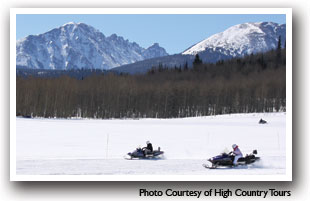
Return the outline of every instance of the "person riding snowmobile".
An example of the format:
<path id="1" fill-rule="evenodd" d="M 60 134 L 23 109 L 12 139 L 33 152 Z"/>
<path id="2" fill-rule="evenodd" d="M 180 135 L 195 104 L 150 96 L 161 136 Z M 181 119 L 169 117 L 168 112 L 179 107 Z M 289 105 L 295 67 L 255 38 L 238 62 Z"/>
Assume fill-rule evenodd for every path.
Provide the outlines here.
<path id="1" fill-rule="evenodd" d="M 233 153 L 234 157 L 233 165 L 237 165 L 237 162 L 239 158 L 243 157 L 243 155 L 241 151 L 238 146 L 239 145 L 234 144 L 232 145 L 233 151 L 230 153 Z"/>
<path id="2" fill-rule="evenodd" d="M 149 142 L 151 141 L 147 141 L 146 143 L 147 145 L 148 146 L 143 148 L 144 152 L 144 155 L 151 154 L 153 151 L 153 147 L 151 143 Z"/>
<path id="3" fill-rule="evenodd" d="M 261 118 L 259 122 L 259 124 L 266 124 L 267 122 L 268 121 L 264 120 Z"/>

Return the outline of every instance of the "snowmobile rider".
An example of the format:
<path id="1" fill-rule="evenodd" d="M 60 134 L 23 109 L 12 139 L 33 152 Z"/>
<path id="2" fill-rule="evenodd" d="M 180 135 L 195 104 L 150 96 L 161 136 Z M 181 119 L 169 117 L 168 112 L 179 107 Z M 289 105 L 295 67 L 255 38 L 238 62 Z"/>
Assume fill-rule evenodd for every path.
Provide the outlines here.
<path id="1" fill-rule="evenodd" d="M 153 147 L 151 143 L 149 142 L 151 141 L 146 141 L 147 147 L 142 148 L 144 149 L 144 155 L 151 154 L 153 151 Z"/>
<path id="2" fill-rule="evenodd" d="M 264 120 L 261 118 L 259 122 L 259 124 L 266 124 L 267 122 L 268 121 Z"/>
<path id="3" fill-rule="evenodd" d="M 233 165 L 237 165 L 237 162 L 239 158 L 243 157 L 243 155 L 238 146 L 239 145 L 234 144 L 232 145 L 233 151 L 232 152 L 235 157 L 234 158 Z"/>

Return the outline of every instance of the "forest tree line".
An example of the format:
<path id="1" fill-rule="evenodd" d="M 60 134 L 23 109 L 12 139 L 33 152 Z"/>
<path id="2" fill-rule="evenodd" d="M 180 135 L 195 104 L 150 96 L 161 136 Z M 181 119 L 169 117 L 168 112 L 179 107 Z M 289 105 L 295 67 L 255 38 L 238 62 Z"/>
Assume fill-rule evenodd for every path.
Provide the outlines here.
<path id="1" fill-rule="evenodd" d="M 136 75 L 108 73 L 99 75 L 95 74 L 82 79 L 78 79 L 67 76 L 63 76 L 55 78 L 29 77 L 17 77 L 16 84 L 16 116 L 25 116 L 53 118 L 67 118 L 72 117 L 95 118 L 171 118 L 201 116 L 236 113 L 286 111 L 286 56 L 285 49 L 279 48 L 268 52 L 248 55 L 243 58 L 237 58 L 225 61 L 219 61 L 214 64 L 203 64 L 197 54 L 192 69 L 186 64 L 169 68 L 160 65 L 151 69 L 148 73 Z"/>

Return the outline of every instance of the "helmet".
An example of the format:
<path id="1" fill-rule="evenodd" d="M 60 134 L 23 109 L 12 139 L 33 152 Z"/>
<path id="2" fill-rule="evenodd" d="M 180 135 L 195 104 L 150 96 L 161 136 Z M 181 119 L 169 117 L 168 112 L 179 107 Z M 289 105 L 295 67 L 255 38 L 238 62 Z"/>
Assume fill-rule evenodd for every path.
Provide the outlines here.
<path id="1" fill-rule="evenodd" d="M 149 144 L 150 142 L 151 141 L 146 141 L 146 144 Z"/>
<path id="2" fill-rule="evenodd" d="M 233 144 L 232 147 L 234 149 L 238 146 L 235 144 Z"/>

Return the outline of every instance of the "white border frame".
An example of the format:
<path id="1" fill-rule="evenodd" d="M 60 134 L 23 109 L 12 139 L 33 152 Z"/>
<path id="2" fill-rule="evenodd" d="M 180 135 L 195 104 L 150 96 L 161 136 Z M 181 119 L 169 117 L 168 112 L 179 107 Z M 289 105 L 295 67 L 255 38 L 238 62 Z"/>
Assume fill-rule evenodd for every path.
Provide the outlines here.
<path id="1" fill-rule="evenodd" d="M 13 181 L 292 181 L 292 105 L 292 8 L 11 8 L 10 11 L 10 180 Z M 285 14 L 286 16 L 286 174 L 284 175 L 17 175 L 16 172 L 16 15 L 18 14 Z"/>

